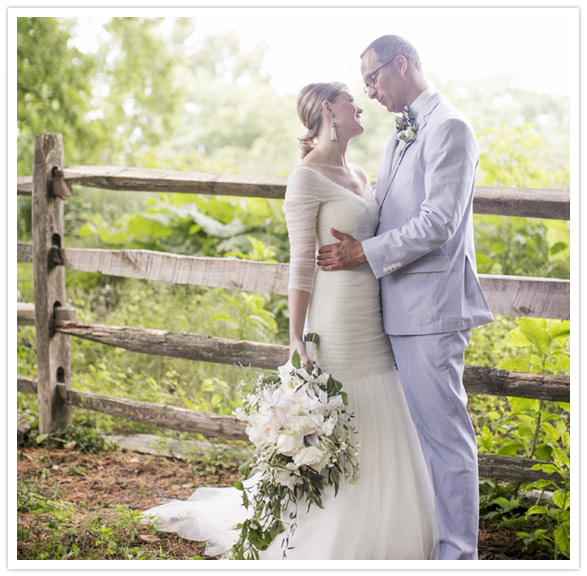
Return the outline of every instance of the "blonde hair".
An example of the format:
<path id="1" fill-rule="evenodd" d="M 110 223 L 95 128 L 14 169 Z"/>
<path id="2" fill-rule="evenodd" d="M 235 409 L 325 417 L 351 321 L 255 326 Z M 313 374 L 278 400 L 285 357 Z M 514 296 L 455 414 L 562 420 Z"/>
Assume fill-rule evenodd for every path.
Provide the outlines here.
<path id="1" fill-rule="evenodd" d="M 317 136 L 320 130 L 322 115 L 322 103 L 326 100 L 333 103 L 341 91 L 348 89 L 345 84 L 338 82 L 332 82 L 330 83 L 313 83 L 306 86 L 300 91 L 297 101 L 297 113 L 302 123 L 307 130 L 306 134 L 298 137 L 298 143 L 301 149 L 302 159 L 315 147 Z"/>

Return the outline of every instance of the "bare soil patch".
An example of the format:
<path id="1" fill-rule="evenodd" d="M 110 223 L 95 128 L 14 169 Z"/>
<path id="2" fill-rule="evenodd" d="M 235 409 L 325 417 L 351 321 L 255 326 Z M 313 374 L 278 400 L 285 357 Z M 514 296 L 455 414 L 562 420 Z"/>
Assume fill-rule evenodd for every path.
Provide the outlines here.
<path id="1" fill-rule="evenodd" d="M 79 533 L 76 538 L 77 546 L 95 547 L 95 535 L 87 527 L 90 516 L 98 514 L 105 518 L 119 513 L 117 507 L 122 505 L 134 510 L 141 511 L 173 499 L 186 499 L 199 486 L 232 486 L 240 477 L 237 469 L 212 466 L 208 463 L 191 463 L 175 458 L 148 455 L 122 450 L 107 450 L 92 455 L 73 449 L 26 445 L 18 448 L 18 478 L 43 494 L 55 494 L 54 499 L 75 503 L 79 522 Z M 140 526 L 133 542 L 129 543 L 153 554 L 157 553 L 161 559 L 191 559 L 203 556 L 204 544 L 184 540 L 172 534 L 154 531 L 146 526 Z M 505 526 L 482 526 L 479 535 L 480 560 L 512 559 L 534 559 L 524 553 L 522 545 L 512 528 Z M 27 530 L 28 536 L 19 540 L 18 559 L 34 559 L 35 542 L 47 536 L 37 514 L 22 511 L 19 515 L 19 527 Z"/>

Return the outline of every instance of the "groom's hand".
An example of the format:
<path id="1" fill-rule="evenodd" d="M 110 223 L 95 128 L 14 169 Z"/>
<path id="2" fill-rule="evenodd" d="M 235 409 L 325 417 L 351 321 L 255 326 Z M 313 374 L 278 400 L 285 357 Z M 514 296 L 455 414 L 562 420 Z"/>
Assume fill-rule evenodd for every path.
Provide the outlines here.
<path id="1" fill-rule="evenodd" d="M 318 266 L 324 271 L 347 270 L 354 268 L 359 265 L 367 262 L 362 246 L 361 242 L 348 235 L 331 228 L 331 234 L 340 241 L 334 244 L 326 245 L 320 248 L 317 259 Z"/>

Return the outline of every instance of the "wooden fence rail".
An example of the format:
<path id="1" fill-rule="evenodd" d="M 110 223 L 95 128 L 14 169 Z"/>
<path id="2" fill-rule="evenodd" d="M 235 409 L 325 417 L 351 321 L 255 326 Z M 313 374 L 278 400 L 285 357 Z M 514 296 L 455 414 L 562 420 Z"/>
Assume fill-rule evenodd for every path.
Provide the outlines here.
<path id="1" fill-rule="evenodd" d="M 33 177 L 18 177 L 17 194 L 32 194 L 33 244 L 18 243 L 18 262 L 33 262 L 35 293 L 35 303 L 18 303 L 17 312 L 19 325 L 35 325 L 37 345 L 37 380 L 18 375 L 18 391 L 37 394 L 39 401 L 39 431 L 51 434 L 68 425 L 72 405 L 159 426 L 236 439 L 245 439 L 243 423 L 231 417 L 80 392 L 71 389 L 69 337 L 74 336 L 142 353 L 261 368 L 274 368 L 286 361 L 288 354 L 287 346 L 226 339 L 199 334 L 130 327 L 78 323 L 65 298 L 65 269 L 167 282 L 286 295 L 289 265 L 163 253 L 143 250 L 98 250 L 63 248 L 63 206 L 74 185 L 125 191 L 191 193 L 282 199 L 288 178 L 275 176 L 266 177 L 97 166 L 64 167 L 62 140 L 59 134 L 48 133 L 36 136 Z M 480 280 L 493 314 L 565 319 L 570 319 L 570 283 L 565 280 L 503 276 L 481 275 Z M 464 382 L 468 392 L 542 399 L 559 402 L 570 402 L 570 383 L 568 378 L 541 374 L 525 374 L 469 365 L 465 367 Z M 570 216 L 569 191 L 477 187 L 473 206 L 476 213 L 568 220 Z M 536 460 L 479 454 L 481 476 L 521 482 L 546 477 L 546 473 L 529 470 Z"/>
<path id="2" fill-rule="evenodd" d="M 150 280 L 276 294 L 287 295 L 289 264 L 270 263 L 233 259 L 182 255 L 143 250 L 126 250 L 54 248 L 49 256 L 53 263 L 73 270 Z M 570 284 L 568 280 L 489 275 L 480 275 L 481 284 L 490 307 L 493 313 L 510 316 L 570 319 Z M 18 247 L 18 262 L 32 261 L 32 246 L 20 243 Z"/>
<path id="3" fill-rule="evenodd" d="M 246 341 L 239 341 L 188 332 L 176 332 L 124 326 L 112 326 L 96 324 L 84 324 L 69 320 L 74 314 L 70 308 L 60 311 L 55 323 L 57 332 L 132 351 L 146 354 L 273 370 L 288 360 L 288 346 Z M 462 379 L 468 392 L 539 399 L 557 402 L 570 402 L 570 378 L 555 375 L 513 372 L 486 367 L 467 365 Z M 34 324 L 34 305 L 19 303 L 18 308 L 18 324 Z"/>
<path id="4" fill-rule="evenodd" d="M 63 169 L 63 177 L 67 184 L 122 191 L 163 192 L 222 195 L 280 199 L 284 198 L 287 181 L 286 176 L 255 176 L 174 171 L 143 168 L 134 168 L 103 166 L 74 166 Z M 475 193 L 473 208 L 475 213 L 553 219 L 570 220 L 570 190 L 552 190 L 477 186 Z M 18 177 L 17 192 L 23 195 L 32 195 L 32 179 L 28 177 Z"/>
<path id="5" fill-rule="evenodd" d="M 63 401 L 70 406 L 76 406 L 142 423 L 188 432 L 201 433 L 211 437 L 220 437 L 232 440 L 247 440 L 244 423 L 233 417 L 144 402 L 68 390 L 64 385 L 58 385 L 58 391 Z M 478 456 L 479 464 L 479 473 L 481 477 L 498 479 L 513 482 L 531 482 L 541 479 L 556 479 L 556 475 L 530 469 L 540 461 L 532 459 L 492 454 L 480 452 Z M 20 377 L 18 383 L 20 392 L 36 393 L 37 383 L 32 379 Z"/>

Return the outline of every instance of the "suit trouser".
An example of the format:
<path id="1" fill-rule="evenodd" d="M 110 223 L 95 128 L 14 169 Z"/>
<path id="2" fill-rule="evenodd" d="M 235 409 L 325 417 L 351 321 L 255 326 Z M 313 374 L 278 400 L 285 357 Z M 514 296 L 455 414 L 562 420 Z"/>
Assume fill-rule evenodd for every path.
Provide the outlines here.
<path id="1" fill-rule="evenodd" d="M 439 541 L 439 559 L 454 559 L 473 560 L 477 559 L 479 499 L 477 449 L 474 430 L 466 408 L 467 396 L 462 381 L 464 365 L 464 352 L 470 340 L 471 330 L 444 333 L 407 336 L 390 336 L 391 343 L 410 411 L 418 433 L 435 491 Z"/>

